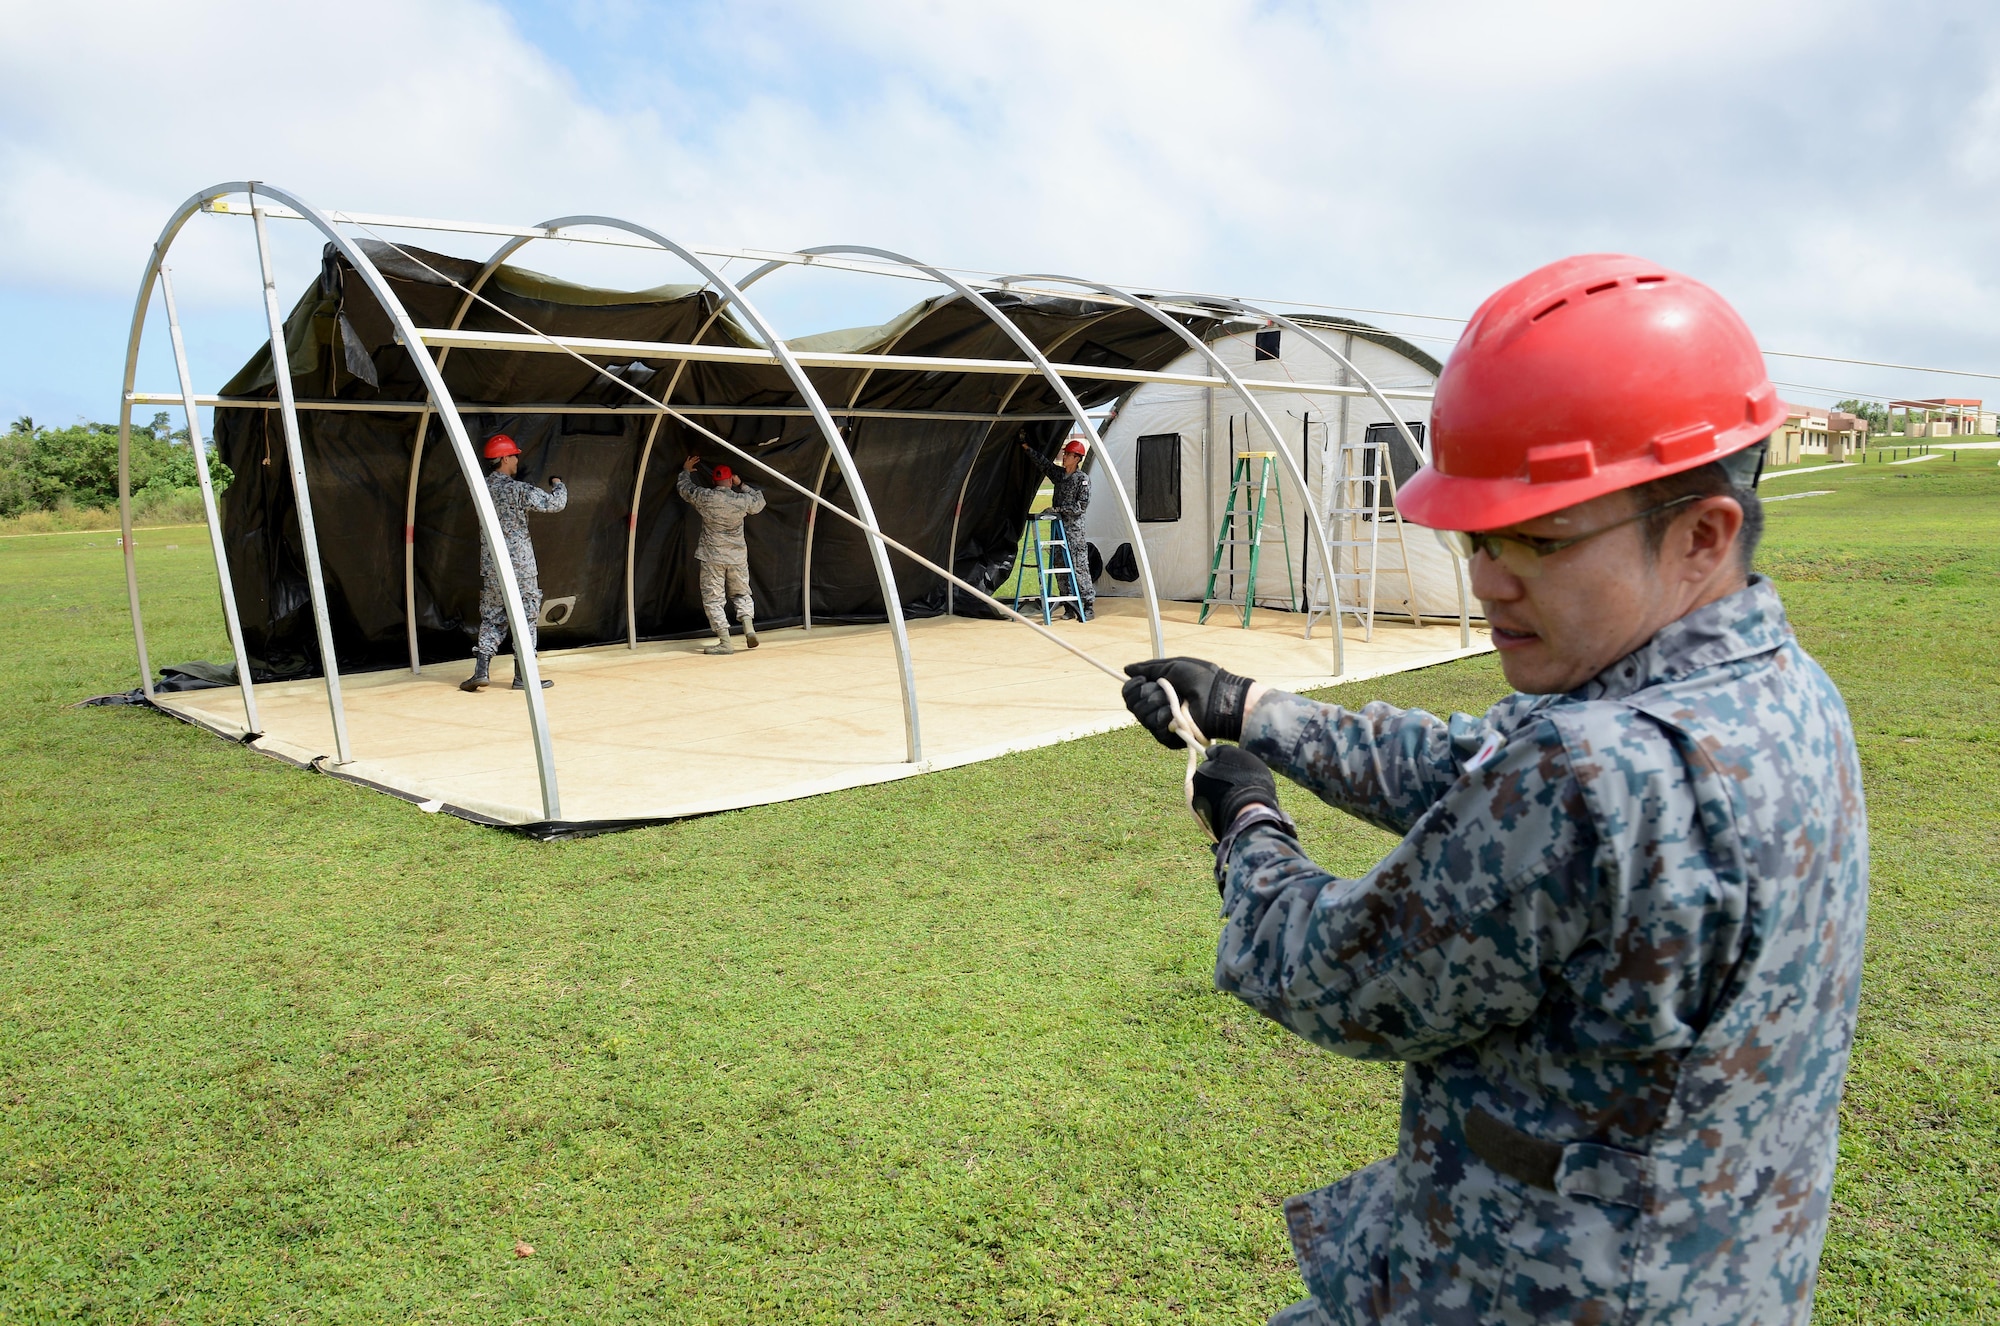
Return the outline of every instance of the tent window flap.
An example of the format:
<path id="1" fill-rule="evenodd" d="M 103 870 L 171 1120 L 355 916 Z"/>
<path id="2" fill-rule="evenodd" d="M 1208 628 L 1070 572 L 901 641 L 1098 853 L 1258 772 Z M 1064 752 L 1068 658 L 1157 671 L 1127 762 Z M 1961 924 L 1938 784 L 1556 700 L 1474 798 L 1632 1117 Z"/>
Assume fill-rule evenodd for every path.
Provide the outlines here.
<path id="1" fill-rule="evenodd" d="M 1181 518 L 1181 436 L 1177 432 L 1142 436 L 1137 439 L 1136 458 L 1137 479 L 1135 500 L 1137 519 L 1142 522 L 1167 523 L 1178 522 Z"/>

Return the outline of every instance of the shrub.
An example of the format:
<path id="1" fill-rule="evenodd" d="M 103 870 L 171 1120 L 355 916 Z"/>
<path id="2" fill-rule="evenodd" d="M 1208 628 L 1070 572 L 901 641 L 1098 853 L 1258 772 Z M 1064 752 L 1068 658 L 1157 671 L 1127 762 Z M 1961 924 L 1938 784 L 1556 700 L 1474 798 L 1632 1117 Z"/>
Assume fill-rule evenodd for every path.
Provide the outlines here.
<path id="1" fill-rule="evenodd" d="M 85 422 L 59 429 L 37 427 L 31 418 L 18 418 L 0 441 L 0 516 L 13 516 L 29 510 L 55 510 L 65 502 L 80 507 L 104 508 L 116 503 L 118 446 L 117 425 Z M 197 466 L 186 430 L 172 431 L 168 413 L 158 412 L 149 425 L 134 424 L 131 430 L 130 479 L 134 497 L 198 488 Z M 218 490 L 226 487 L 232 477 L 227 467 L 211 455 L 209 472 Z"/>

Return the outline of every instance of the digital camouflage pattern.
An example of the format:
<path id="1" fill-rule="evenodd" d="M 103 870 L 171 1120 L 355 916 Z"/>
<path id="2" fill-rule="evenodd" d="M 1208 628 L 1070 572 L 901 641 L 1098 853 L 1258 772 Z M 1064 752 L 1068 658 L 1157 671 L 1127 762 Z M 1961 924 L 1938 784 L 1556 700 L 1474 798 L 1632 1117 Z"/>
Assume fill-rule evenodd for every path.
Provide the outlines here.
<path id="1" fill-rule="evenodd" d="M 519 586 L 529 633 L 528 648 L 536 648 L 542 599 L 537 566 L 527 522 L 527 512 L 556 513 L 565 509 L 569 493 L 560 478 L 553 481 L 548 491 L 494 470 L 487 474 L 486 481 Z M 509 632 L 500 580 L 491 549 L 480 539 L 482 587 L 480 599 L 480 621 L 475 653 L 491 656 L 497 653 Z"/>
<path id="2" fill-rule="evenodd" d="M 1090 500 L 1090 476 L 1080 467 L 1074 474 L 1066 473 L 1058 460 L 1048 460 L 1030 451 L 1031 460 L 1053 483 L 1053 492 L 1050 511 L 1062 521 L 1070 564 L 1074 570 L 1077 592 L 1083 604 L 1083 615 L 1087 618 L 1094 615 L 1095 587 L 1091 576 L 1085 526 L 1085 519 Z"/>
<path id="3" fill-rule="evenodd" d="M 1318 1045 L 1355 1058 L 1406 1061 L 1398 1153 L 1285 1208 L 1309 1299 L 1274 1322 L 1807 1322 L 1834 1174 L 1838 1101 L 1856 1022 L 1868 885 L 1865 810 L 1851 723 L 1834 685 L 1795 642 L 1770 582 L 1754 576 L 1748 588 L 1689 614 L 1573 693 L 1508 697 L 1481 717 L 1440 718 L 1375 703 L 1357 713 L 1270 691 L 1245 718 L 1243 746 L 1322 799 L 1405 838 L 1364 878 L 1339 880 L 1313 864 L 1283 827 L 1259 822 L 1217 846 L 1225 921 L 1215 983 Z M 1480 1111 L 1561 1149 L 1552 1190 L 1500 1173 L 1467 1146 L 1467 1120 Z"/>
<path id="4" fill-rule="evenodd" d="M 766 503 L 761 490 L 746 484 L 740 490 L 708 487 L 697 482 L 685 469 L 676 479 L 676 489 L 681 499 L 694 507 L 701 519 L 701 530 L 695 553 L 698 561 L 727 566 L 746 567 L 748 563 L 744 524 L 746 517 L 763 511 Z"/>

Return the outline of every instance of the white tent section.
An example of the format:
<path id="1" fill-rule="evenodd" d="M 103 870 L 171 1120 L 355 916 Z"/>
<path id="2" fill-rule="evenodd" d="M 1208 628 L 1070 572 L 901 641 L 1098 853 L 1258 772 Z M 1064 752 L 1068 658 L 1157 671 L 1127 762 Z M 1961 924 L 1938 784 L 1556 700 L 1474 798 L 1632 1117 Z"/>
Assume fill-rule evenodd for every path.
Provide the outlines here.
<path id="1" fill-rule="evenodd" d="M 1221 519 L 1228 504 L 1233 460 L 1242 453 L 1274 450 L 1258 417 L 1227 391 L 1150 382 L 1134 389 L 1103 433 L 1104 455 L 1132 492 L 1161 598 L 1199 602 L 1205 595 Z M 1427 528 L 1368 516 L 1339 514 L 1365 504 L 1371 485 L 1326 482 L 1340 468 L 1339 447 L 1386 442 L 1394 479 L 1406 480 L 1418 464 L 1381 404 L 1369 396 L 1259 393 L 1264 410 L 1299 456 L 1316 503 L 1334 540 L 1372 542 L 1373 550 L 1336 547 L 1338 571 L 1364 575 L 1373 563 L 1376 616 L 1407 619 L 1413 612 L 1410 572 L 1414 571 L 1414 611 L 1427 618 L 1457 618 L 1460 602 L 1456 560 Z M 1360 380 L 1306 338 L 1284 329 L 1249 327 L 1215 339 L 1209 348 L 1245 378 L 1354 386 Z M 1441 367 L 1436 359 L 1403 339 L 1345 319 L 1300 318 L 1385 392 L 1431 390 Z M 1259 606 L 1283 608 L 1288 598 L 1321 607 L 1328 601 L 1317 558 L 1307 543 L 1308 523 L 1296 488 L 1283 480 L 1284 539 L 1279 541 L 1274 508 L 1258 575 Z M 1138 583 L 1118 579 L 1120 533 L 1107 529 L 1092 536 L 1108 567 L 1097 584 L 1100 595 L 1139 595 Z M 1402 420 L 1421 441 L 1428 430 L 1429 401 L 1391 399 Z M 1190 375 L 1205 370 L 1201 357 L 1191 350 L 1165 371 Z M 1366 602 L 1366 581 L 1345 583 L 1343 603 Z M 1348 473 L 1374 472 L 1359 452 L 1347 458 Z M 1146 439 L 1147 465 L 1139 465 L 1141 439 Z M 1389 485 L 1383 482 L 1378 498 L 1386 507 Z"/>

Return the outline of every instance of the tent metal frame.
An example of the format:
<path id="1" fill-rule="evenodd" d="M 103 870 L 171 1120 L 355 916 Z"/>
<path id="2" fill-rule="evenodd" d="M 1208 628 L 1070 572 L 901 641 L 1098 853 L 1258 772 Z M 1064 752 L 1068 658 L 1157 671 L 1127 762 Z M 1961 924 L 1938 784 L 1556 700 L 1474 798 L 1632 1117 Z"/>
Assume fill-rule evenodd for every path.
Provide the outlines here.
<path id="1" fill-rule="evenodd" d="M 452 348 L 561 353 L 675 361 L 677 369 L 659 400 L 676 413 L 812 418 L 827 447 L 814 493 L 837 465 L 866 535 L 894 648 L 905 721 L 905 760 L 919 766 L 924 760 L 917 694 L 906 625 L 884 535 L 837 419 L 931 418 L 988 423 L 968 457 L 966 480 L 997 424 L 1068 420 L 1102 451 L 1098 428 L 1069 385 L 1069 379 L 1223 388 L 1236 394 L 1262 420 L 1278 447 L 1288 478 L 1305 499 L 1324 560 L 1332 552 L 1298 463 L 1256 399 L 1259 392 L 1374 398 L 1421 461 L 1429 457 L 1388 401 L 1431 399 L 1431 391 L 1379 388 L 1322 338 L 1290 319 L 1232 298 L 1204 295 L 1162 304 L 1122 288 L 1075 278 L 1041 275 L 972 282 L 890 250 L 838 245 L 793 252 L 688 247 L 644 226 L 614 217 L 577 214 L 526 227 L 321 210 L 294 194 L 261 181 L 231 181 L 200 190 L 178 206 L 156 239 L 142 276 L 129 335 L 119 421 L 118 486 L 123 561 L 142 694 L 155 697 L 138 584 L 130 489 L 130 429 L 135 404 L 178 404 L 186 414 L 245 715 L 247 741 L 260 735 L 255 693 L 198 415 L 200 406 L 276 409 L 281 415 L 338 764 L 352 763 L 299 415 L 317 409 L 417 414 L 405 510 L 405 607 L 412 673 L 421 671 L 416 632 L 414 562 L 417 486 L 430 420 L 438 417 L 470 493 L 483 542 L 494 558 L 513 640 L 529 638 L 525 609 L 479 460 L 460 413 L 484 408 L 454 401 L 442 375 Z M 462 322 L 488 280 L 516 251 L 537 240 L 602 244 L 673 254 L 723 299 L 689 344 L 462 331 Z M 425 388 L 423 402 L 300 401 L 294 394 L 266 222 L 271 218 L 306 222 L 348 261 L 388 315 Z M 893 342 L 876 355 L 792 350 L 743 291 L 772 271 L 812 265 L 944 285 L 997 324 L 1026 360 L 983 360 L 894 354 Z M 174 241 L 196 212 L 249 217 L 253 223 L 277 399 L 236 399 L 195 393 L 166 261 Z M 1055 362 L 988 298 L 999 292 L 1055 295 L 1141 311 L 1174 331 L 1206 360 L 1215 375 L 1156 372 Z M 475 278 L 448 328 L 419 328 L 380 272 L 341 226 L 436 230 L 506 237 Z M 1170 315 L 1177 310 L 1209 317 L 1233 311 L 1250 323 L 1289 329 L 1332 357 L 1359 386 L 1245 379 L 1229 368 L 1204 340 Z M 993 413 L 870 410 L 856 406 L 867 381 L 880 370 L 1011 375 L 1015 380 Z M 690 361 L 782 367 L 804 403 L 792 407 L 677 406 L 671 399 Z M 662 408 L 572 405 L 505 406 L 513 414 L 620 413 L 652 418 L 635 471 L 624 568 L 628 645 L 637 648 L 632 586 L 639 505 Z M 559 784 L 536 652 L 515 648 L 547 821 L 561 820 Z M 174 393 L 135 391 L 139 353 L 156 281 L 160 285 L 180 390 Z M 1165 651 L 1157 590 L 1132 503 L 1114 464 L 1105 466 L 1138 563 L 1155 655 Z M 805 371 L 813 367 L 863 370 L 845 408 L 829 407 Z M 1065 413 L 1009 414 L 1006 408 L 1022 385 L 1039 377 L 1056 391 Z M 734 309 L 763 347 L 700 344 L 727 309 Z M 802 551 L 808 630 L 815 504 L 808 513 Z M 762 260 L 740 283 L 731 283 L 709 258 Z M 1459 565 L 1461 644 L 1470 643 L 1463 569 Z M 963 481 L 953 519 L 947 570 L 954 566 Z M 1335 624 L 1334 673 L 1345 671 L 1341 634 Z M 614 231 L 617 237 L 575 233 L 582 227 Z"/>

